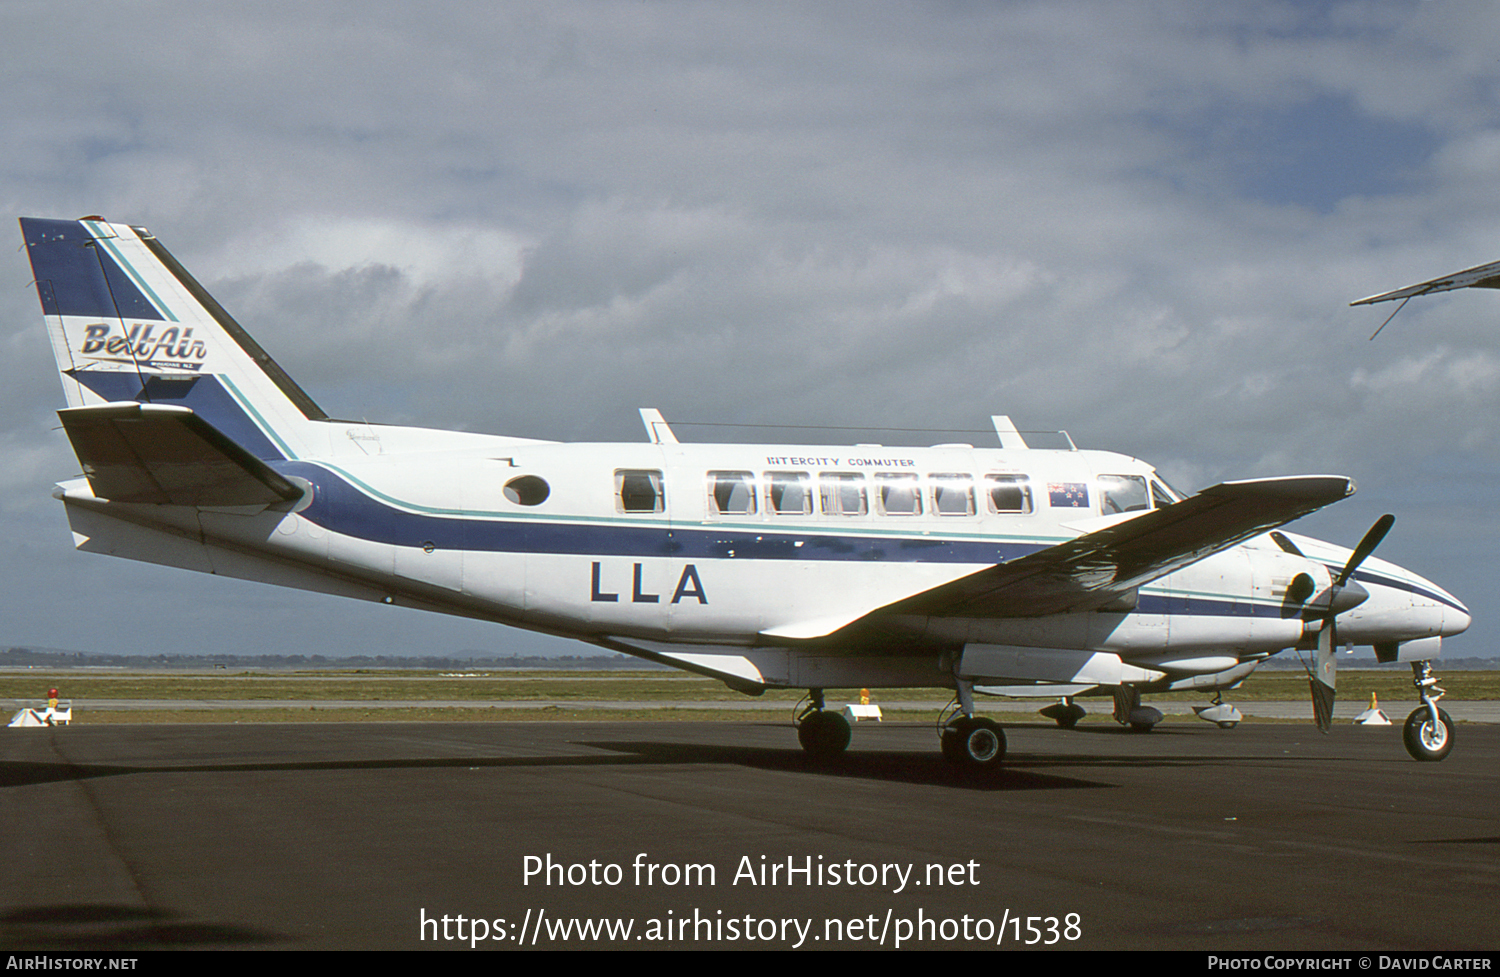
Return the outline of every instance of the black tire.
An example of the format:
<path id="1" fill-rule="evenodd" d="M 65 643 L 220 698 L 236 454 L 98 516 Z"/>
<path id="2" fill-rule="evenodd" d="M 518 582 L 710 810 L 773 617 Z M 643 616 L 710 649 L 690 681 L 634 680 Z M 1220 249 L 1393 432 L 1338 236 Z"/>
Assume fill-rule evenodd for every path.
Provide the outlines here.
<path id="1" fill-rule="evenodd" d="M 963 748 L 960 725 L 968 720 L 958 719 L 946 726 L 940 734 L 940 749 L 945 759 L 956 765 L 961 764 L 963 760 L 962 752 Z"/>
<path id="2" fill-rule="evenodd" d="M 847 749 L 851 740 L 851 728 L 842 715 L 836 712 L 819 711 L 811 714 L 802 720 L 798 727 L 799 742 L 807 754 L 817 759 L 826 760 L 839 756 Z"/>
<path id="3" fill-rule="evenodd" d="M 1444 710 L 1438 709 L 1440 724 L 1434 728 L 1428 706 L 1417 707 L 1407 718 L 1403 732 L 1403 740 L 1408 753 L 1417 761 L 1434 762 L 1443 760 L 1452 750 L 1455 737 L 1454 723 Z"/>
<path id="4" fill-rule="evenodd" d="M 971 718 L 965 717 L 956 720 L 944 729 L 942 736 L 942 752 L 949 761 L 975 771 L 987 771 L 1002 767 L 1008 745 L 1003 729 L 995 722 L 986 718 Z"/>

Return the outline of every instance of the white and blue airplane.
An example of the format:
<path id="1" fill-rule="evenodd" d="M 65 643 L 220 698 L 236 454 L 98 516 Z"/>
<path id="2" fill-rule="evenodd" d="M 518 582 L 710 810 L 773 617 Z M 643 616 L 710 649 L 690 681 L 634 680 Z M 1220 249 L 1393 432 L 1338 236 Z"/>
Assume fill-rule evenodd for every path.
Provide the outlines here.
<path id="1" fill-rule="evenodd" d="M 1113 452 L 1031 448 L 1007 417 L 993 418 L 1000 447 L 680 443 L 658 410 L 642 409 L 647 441 L 574 444 L 330 419 L 145 228 L 91 218 L 20 220 L 68 406 L 58 412 L 83 474 L 56 487 L 80 550 L 508 624 L 572 638 L 713 677 L 748 695 L 779 687 L 810 691 L 797 728 L 804 749 L 825 758 L 848 748 L 849 722 L 825 705 L 824 689 L 922 687 L 956 692 L 939 741 L 951 761 L 978 770 L 997 768 L 1006 754 L 1003 729 L 974 711 L 976 691 L 1063 697 L 1045 714 L 1068 726 L 1081 714 L 1073 695 L 1114 695 L 1116 720 L 1145 730 L 1161 718 L 1141 692 L 1232 689 L 1268 657 L 1291 648 L 1311 652 L 1315 716 L 1326 731 L 1334 698 L 1336 646 L 1372 644 L 1380 661 L 1410 661 L 1421 704 L 1406 723 L 1406 747 L 1419 760 L 1444 758 L 1455 736 L 1429 668 L 1443 641 L 1471 623 L 1465 605 L 1429 580 L 1370 555 L 1393 521 L 1385 516 L 1353 551 L 1277 529 L 1354 492 L 1349 478 L 1320 475 L 1224 482 L 1189 496 L 1172 489 L 1147 462 Z M 1217 698 L 1203 717 L 1229 726 L 1238 714 Z"/>

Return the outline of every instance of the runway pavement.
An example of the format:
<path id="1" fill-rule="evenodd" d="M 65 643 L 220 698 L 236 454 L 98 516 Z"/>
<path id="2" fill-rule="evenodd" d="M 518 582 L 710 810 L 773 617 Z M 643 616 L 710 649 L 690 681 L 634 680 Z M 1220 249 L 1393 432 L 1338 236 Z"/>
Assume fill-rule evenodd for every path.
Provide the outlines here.
<path id="1" fill-rule="evenodd" d="M 694 723 L 605 722 L 116 725 L 4 731 L 0 738 L 0 813 L 7 851 L 0 938 L 8 949 L 260 948 L 299 949 L 641 948 L 1034 947 L 1101 949 L 1489 949 L 1499 947 L 1500 727 L 1461 724 L 1454 753 L 1442 764 L 1409 760 L 1397 728 L 1338 726 L 1326 737 L 1303 725 L 1245 724 L 1228 731 L 1191 720 L 1168 721 L 1144 736 L 1102 722 L 1066 732 L 1043 722 L 1009 726 L 1009 767 L 991 781 L 966 780 L 940 759 L 928 724 L 860 725 L 850 754 L 831 768 L 812 764 L 782 721 Z"/>

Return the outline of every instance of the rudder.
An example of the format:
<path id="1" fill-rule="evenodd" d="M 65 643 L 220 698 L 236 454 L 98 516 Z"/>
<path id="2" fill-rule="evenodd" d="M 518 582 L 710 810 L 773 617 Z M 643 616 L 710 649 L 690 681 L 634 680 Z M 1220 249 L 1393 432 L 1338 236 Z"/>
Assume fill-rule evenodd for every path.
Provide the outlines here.
<path id="1" fill-rule="evenodd" d="M 255 457 L 268 460 L 299 457 L 308 453 L 308 423 L 327 416 L 146 229 L 89 218 L 74 220 L 21 218 L 20 223 L 69 408 L 130 401 L 187 407 Z"/>

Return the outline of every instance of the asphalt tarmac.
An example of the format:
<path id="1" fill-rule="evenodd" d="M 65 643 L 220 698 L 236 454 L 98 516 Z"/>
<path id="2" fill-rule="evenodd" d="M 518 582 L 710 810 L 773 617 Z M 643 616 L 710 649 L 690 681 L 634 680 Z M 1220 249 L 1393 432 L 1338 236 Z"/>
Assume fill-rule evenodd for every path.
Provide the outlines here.
<path id="1" fill-rule="evenodd" d="M 0 940 L 8 950 L 247 949 L 700 949 L 963 948 L 1378 951 L 1500 948 L 1500 727 L 1463 724 L 1447 761 L 1417 764 L 1402 749 L 1399 727 L 1338 726 L 1327 736 L 1300 725 L 1246 723 L 1227 731 L 1194 720 L 1168 721 L 1146 735 L 1091 722 L 1069 732 L 1045 723 L 1010 725 L 1008 769 L 989 781 L 968 780 L 941 760 L 930 725 L 861 724 L 849 754 L 831 768 L 809 762 L 784 722 L 103 725 L 4 731 L 0 739 L 0 815 L 7 854 L 0 903 Z"/>

